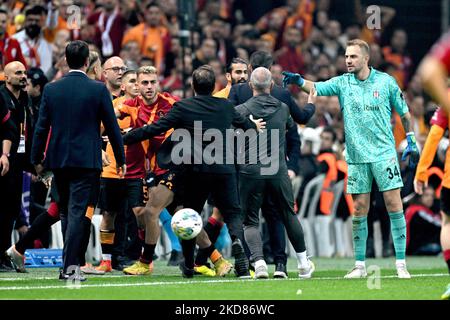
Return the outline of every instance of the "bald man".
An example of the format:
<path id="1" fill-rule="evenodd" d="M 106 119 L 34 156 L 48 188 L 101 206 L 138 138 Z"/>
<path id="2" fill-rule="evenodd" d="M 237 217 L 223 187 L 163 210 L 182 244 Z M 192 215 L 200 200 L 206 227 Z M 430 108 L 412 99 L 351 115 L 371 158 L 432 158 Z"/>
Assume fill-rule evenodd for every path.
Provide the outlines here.
<path id="1" fill-rule="evenodd" d="M 271 72 L 267 68 L 259 67 L 252 72 L 249 84 L 253 92 L 253 97 L 236 107 L 236 111 L 244 117 L 263 118 L 266 122 L 266 131 L 250 138 L 246 144 L 244 154 L 239 154 L 238 158 L 246 159 L 256 152 L 255 146 L 260 146 L 257 163 L 241 164 L 239 172 L 239 186 L 241 206 L 244 219 L 244 235 L 251 254 L 251 260 L 255 262 L 255 279 L 269 278 L 267 265 L 264 258 L 261 236 L 259 229 L 259 211 L 265 198 L 270 195 L 277 206 L 277 211 L 286 229 L 290 241 L 295 250 L 298 263 L 298 276 L 305 279 L 311 277 L 315 269 L 314 265 L 307 256 L 305 242 L 302 227 L 294 212 L 294 198 L 286 161 L 285 144 L 286 130 L 296 125 L 290 115 L 289 106 L 270 95 L 273 84 Z M 267 145 L 266 153 L 261 153 L 261 145 Z M 314 103 L 313 93 L 311 93 L 308 102 Z"/>
<path id="2" fill-rule="evenodd" d="M 121 58 L 117 56 L 114 56 L 105 61 L 103 68 L 103 75 L 105 79 L 106 85 L 108 89 L 112 96 L 113 100 L 121 96 L 121 89 L 122 77 L 127 68 Z"/>
<path id="3" fill-rule="evenodd" d="M 29 158 L 29 152 L 31 145 L 28 133 L 32 132 L 31 123 L 31 113 L 28 107 L 29 98 L 25 90 L 27 83 L 27 75 L 25 66 L 22 63 L 14 61 L 6 65 L 4 70 L 5 74 L 5 85 L 0 87 L 0 93 L 10 112 L 10 118 L 18 133 L 12 141 L 10 153 L 6 155 L 8 158 L 10 166 L 9 171 L 0 181 L 0 253 L 5 252 L 11 244 L 11 233 L 13 229 L 14 221 L 20 216 L 21 205 L 23 170 L 31 170 Z M 0 254 L 0 270 L 9 271 L 14 271 L 11 267 L 9 261 L 5 261 L 3 254 Z"/>

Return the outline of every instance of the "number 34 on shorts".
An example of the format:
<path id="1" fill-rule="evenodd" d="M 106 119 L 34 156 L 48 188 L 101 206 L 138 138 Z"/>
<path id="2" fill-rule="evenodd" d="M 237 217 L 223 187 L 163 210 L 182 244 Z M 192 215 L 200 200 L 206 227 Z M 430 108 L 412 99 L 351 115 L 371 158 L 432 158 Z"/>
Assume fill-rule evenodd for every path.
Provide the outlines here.
<path id="1" fill-rule="evenodd" d="M 370 193 L 372 188 L 372 182 L 374 178 L 381 192 L 395 189 L 403 187 L 402 179 L 397 158 L 391 158 L 391 159 L 370 163 L 358 163 L 348 164 L 348 179 L 347 192 L 351 194 Z"/>

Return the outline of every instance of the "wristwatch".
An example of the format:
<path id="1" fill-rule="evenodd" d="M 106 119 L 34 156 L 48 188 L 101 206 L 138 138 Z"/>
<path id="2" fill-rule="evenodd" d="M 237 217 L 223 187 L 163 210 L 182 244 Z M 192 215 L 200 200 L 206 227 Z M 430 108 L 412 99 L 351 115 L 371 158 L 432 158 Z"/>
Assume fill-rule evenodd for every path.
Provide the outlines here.
<path id="1" fill-rule="evenodd" d="M 6 156 L 8 159 L 10 157 L 10 153 L 7 153 L 3 152 L 2 155 Z"/>

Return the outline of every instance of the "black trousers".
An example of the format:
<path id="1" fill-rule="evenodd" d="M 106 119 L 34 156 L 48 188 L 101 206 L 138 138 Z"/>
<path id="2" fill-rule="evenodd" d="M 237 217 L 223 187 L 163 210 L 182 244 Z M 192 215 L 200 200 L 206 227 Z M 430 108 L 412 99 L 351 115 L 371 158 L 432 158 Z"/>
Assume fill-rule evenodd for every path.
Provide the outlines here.
<path id="1" fill-rule="evenodd" d="M 286 264 L 287 262 L 285 228 L 281 216 L 278 211 L 279 210 L 273 199 L 274 195 L 269 194 L 265 197 L 264 197 L 261 209 L 262 213 L 267 225 L 268 235 L 268 239 L 263 239 L 264 243 L 267 240 L 270 249 L 274 259 L 275 264 L 279 263 Z"/>
<path id="2" fill-rule="evenodd" d="M 252 261 L 256 261 L 264 259 L 261 235 L 259 231 L 259 211 L 265 198 L 269 195 L 286 229 L 289 238 L 296 252 L 302 252 L 306 250 L 303 231 L 301 225 L 294 212 L 294 201 L 291 183 L 287 174 L 267 179 L 258 179 L 249 175 L 241 174 L 239 178 L 241 207 L 244 215 L 244 231 L 245 239 L 251 252 L 251 257 Z"/>
<path id="3" fill-rule="evenodd" d="M 235 173 L 227 174 L 204 173 L 200 172 L 188 171 L 184 173 L 184 188 L 183 207 L 193 209 L 200 214 L 210 193 L 215 205 L 220 211 L 229 230 L 230 237 L 234 240 L 237 238 L 243 240 L 243 234 L 242 217 Z"/>
<path id="4" fill-rule="evenodd" d="M 85 243 L 91 228 L 86 228 L 86 220 L 85 216 L 88 206 L 95 206 L 98 200 L 100 181 L 100 170 L 95 169 L 75 168 L 66 168 L 53 170 L 54 179 L 59 197 L 61 224 L 64 242 L 63 256 L 64 272 L 70 272 L 74 267 L 79 266 L 84 263 L 84 257 L 87 245 Z"/>

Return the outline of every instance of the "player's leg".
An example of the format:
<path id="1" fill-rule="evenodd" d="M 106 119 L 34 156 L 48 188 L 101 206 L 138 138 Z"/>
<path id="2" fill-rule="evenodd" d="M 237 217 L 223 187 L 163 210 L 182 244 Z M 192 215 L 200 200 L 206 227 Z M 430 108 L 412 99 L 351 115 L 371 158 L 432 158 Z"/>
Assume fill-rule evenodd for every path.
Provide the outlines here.
<path id="1" fill-rule="evenodd" d="M 52 201 L 46 211 L 37 216 L 30 227 L 27 232 L 16 244 L 12 246 L 6 251 L 6 255 L 8 256 L 17 272 L 26 272 L 24 261 L 25 259 L 24 255 L 27 248 L 28 249 L 33 248 L 33 244 L 35 240 L 39 238 L 44 232 L 48 232 L 49 229 L 52 225 L 60 220 L 58 206 L 56 202 Z"/>
<path id="2" fill-rule="evenodd" d="M 373 177 L 369 164 L 348 164 L 348 173 L 347 192 L 352 195 L 352 197 L 354 204 L 354 214 L 352 218 L 352 233 L 355 262 L 355 266 L 344 278 L 361 278 L 367 276 L 365 265 L 366 253 L 366 249 L 368 233 L 367 217 L 370 204 L 370 195 Z"/>
<path id="3" fill-rule="evenodd" d="M 441 193 L 441 210 L 442 222 L 440 238 L 444 259 L 448 267 L 449 274 L 450 272 L 450 189 L 442 186 Z"/>
<path id="4" fill-rule="evenodd" d="M 396 157 L 395 157 L 387 161 L 382 161 L 371 164 L 374 176 L 379 189 L 383 194 L 385 205 L 389 216 L 391 228 L 391 232 L 394 244 L 396 259 L 396 265 L 397 273 L 399 278 L 410 278 L 409 272 L 407 271 L 405 258 L 406 254 L 406 237 L 407 235 L 406 224 L 400 192 L 400 188 L 404 187 L 400 172 L 400 168 Z"/>
<path id="5" fill-rule="evenodd" d="M 171 255 L 167 265 L 170 266 L 178 266 L 182 258 L 182 250 L 180 242 L 178 238 L 174 233 L 171 226 L 171 221 L 172 217 L 169 212 L 165 207 L 161 212 L 159 218 L 162 225 L 168 237 L 171 244 Z"/>
<path id="6" fill-rule="evenodd" d="M 149 191 L 149 198 L 145 207 L 134 207 L 133 210 L 136 216 L 139 217 L 143 216 L 145 221 L 145 236 L 143 248 L 141 255 L 138 261 L 129 267 L 123 270 L 125 274 L 136 275 L 148 275 L 152 273 L 153 267 L 153 257 L 160 234 L 159 220 L 160 212 L 174 200 L 174 193 L 165 185 L 160 183 L 155 187 L 151 188 Z M 140 187 L 136 187 L 136 191 L 140 189 L 142 193 L 142 184 Z"/>
<path id="7" fill-rule="evenodd" d="M 115 238 L 116 237 L 115 224 L 116 217 L 120 214 L 123 214 L 123 210 L 125 210 L 126 202 L 125 195 L 125 180 L 121 179 L 101 178 L 101 182 L 99 202 L 98 206 L 102 214 L 102 221 L 100 225 L 100 240 L 102 251 L 102 260 L 99 266 L 95 270 L 107 272 L 112 272 L 112 260 Z"/>

